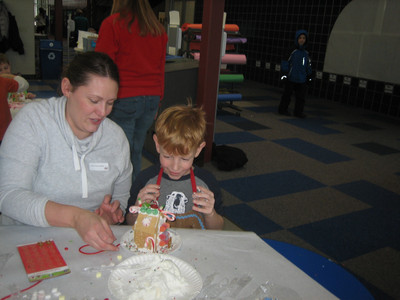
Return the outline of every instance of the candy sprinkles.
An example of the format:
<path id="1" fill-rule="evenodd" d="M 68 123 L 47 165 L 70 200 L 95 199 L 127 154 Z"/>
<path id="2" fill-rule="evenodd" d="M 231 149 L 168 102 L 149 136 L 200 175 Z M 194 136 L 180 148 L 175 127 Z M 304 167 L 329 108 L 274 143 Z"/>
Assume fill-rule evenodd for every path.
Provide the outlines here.
<path id="1" fill-rule="evenodd" d="M 33 291 L 32 294 L 28 293 L 22 295 L 18 295 L 21 293 L 21 294 L 30 289 L 34 287 L 39 283 L 42 281 L 39 281 L 30 287 L 26 289 L 22 290 L 18 293 L 11 294 L 5 297 L 1 298 L 1 300 L 6 299 L 16 299 L 37 300 L 67 300 L 66 296 L 61 293 L 58 289 L 59 288 L 52 288 L 51 291 L 46 291 L 42 289 L 38 291 Z M 18 297 L 16 298 L 13 297 Z"/>

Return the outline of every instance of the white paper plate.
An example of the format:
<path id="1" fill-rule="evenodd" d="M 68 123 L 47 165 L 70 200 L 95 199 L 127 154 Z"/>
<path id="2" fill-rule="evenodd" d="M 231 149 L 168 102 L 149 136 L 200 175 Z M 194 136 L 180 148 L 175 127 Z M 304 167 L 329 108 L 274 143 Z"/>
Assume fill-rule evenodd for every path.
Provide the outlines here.
<path id="1" fill-rule="evenodd" d="M 142 255 L 138 255 L 132 256 L 119 264 L 118 266 L 127 265 L 143 266 L 147 266 L 149 262 L 151 262 L 158 257 L 170 260 L 177 266 L 181 273 L 181 276 L 185 278 L 189 284 L 189 287 L 186 292 L 182 297 L 175 297 L 172 299 L 183 300 L 194 299 L 201 291 L 203 284 L 200 274 L 189 264 L 182 260 L 170 255 L 164 254 L 144 254 Z M 117 269 L 111 272 L 108 282 L 108 288 L 112 295 L 118 299 L 123 300 L 128 299 L 132 289 L 132 270 L 120 268 L 122 269 Z"/>
<path id="2" fill-rule="evenodd" d="M 131 229 L 124 233 L 124 234 L 121 238 L 120 243 L 120 247 L 133 253 L 138 253 L 136 254 L 143 253 L 138 251 L 137 251 L 133 245 L 134 233 L 133 229 Z M 182 243 L 181 236 L 174 231 L 170 229 L 167 231 L 170 233 L 172 240 L 171 248 L 167 249 L 166 248 L 164 253 L 162 254 L 170 254 L 176 251 L 181 247 Z"/>

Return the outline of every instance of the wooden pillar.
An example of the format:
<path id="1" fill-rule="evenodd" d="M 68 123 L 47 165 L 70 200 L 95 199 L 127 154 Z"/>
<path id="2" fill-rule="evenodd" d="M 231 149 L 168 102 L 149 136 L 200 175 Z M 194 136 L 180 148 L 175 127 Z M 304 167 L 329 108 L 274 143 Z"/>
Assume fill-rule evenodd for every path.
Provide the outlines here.
<path id="1" fill-rule="evenodd" d="M 202 106 L 206 113 L 207 117 L 206 147 L 204 154 L 204 162 L 210 162 L 212 154 L 212 145 L 214 138 L 214 132 L 216 113 L 219 82 L 221 44 L 224 8 L 224 0 L 204 0 L 203 5 L 203 10 L 200 53 L 201 53 L 199 65 L 198 82 L 196 103 L 199 107 Z"/>
<path id="2" fill-rule="evenodd" d="M 59 41 L 63 41 L 63 25 L 64 21 L 63 14 L 63 7 L 62 0 L 55 0 L 54 5 L 55 3 L 55 19 L 54 17 L 55 25 L 55 40 Z"/>

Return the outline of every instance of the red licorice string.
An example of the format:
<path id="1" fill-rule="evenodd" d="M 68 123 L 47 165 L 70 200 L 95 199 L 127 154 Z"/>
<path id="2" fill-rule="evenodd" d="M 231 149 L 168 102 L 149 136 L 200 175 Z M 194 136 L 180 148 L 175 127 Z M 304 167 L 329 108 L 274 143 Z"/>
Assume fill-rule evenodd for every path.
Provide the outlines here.
<path id="1" fill-rule="evenodd" d="M 36 286 L 43 281 L 41 280 L 39 281 L 38 281 L 34 284 L 26 288 L 19 291 L 18 293 L 22 293 Z M 8 295 L 0 299 L 0 300 L 4 300 L 9 298 L 17 294 L 15 293 Z"/>
<path id="2" fill-rule="evenodd" d="M 98 254 L 105 251 L 106 250 L 99 250 L 95 252 L 87 252 L 83 251 L 83 249 L 90 246 L 91 245 L 85 244 L 87 245 L 84 245 L 79 248 L 79 252 L 82 254 L 87 255 L 93 255 Z M 115 246 L 119 247 L 121 245 L 119 244 Z"/>

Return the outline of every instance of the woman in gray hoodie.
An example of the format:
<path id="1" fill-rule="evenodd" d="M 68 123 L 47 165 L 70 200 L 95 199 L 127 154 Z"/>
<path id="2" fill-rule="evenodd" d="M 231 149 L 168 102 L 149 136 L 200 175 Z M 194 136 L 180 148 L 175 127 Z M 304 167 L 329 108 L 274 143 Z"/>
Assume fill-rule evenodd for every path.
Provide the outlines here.
<path id="1" fill-rule="evenodd" d="M 76 56 L 62 76 L 61 89 L 63 96 L 28 104 L 15 116 L 4 137 L 0 150 L 0 208 L 3 224 L 23 223 L 35 226 L 55 226 L 75 228 L 84 241 L 99 250 L 118 250 L 113 243 L 116 239 L 109 226 L 123 221 L 131 184 L 132 168 L 128 141 L 122 129 L 107 117 L 117 97 L 119 81 L 118 70 L 113 61 L 105 54 L 94 52 L 88 52 Z"/>

